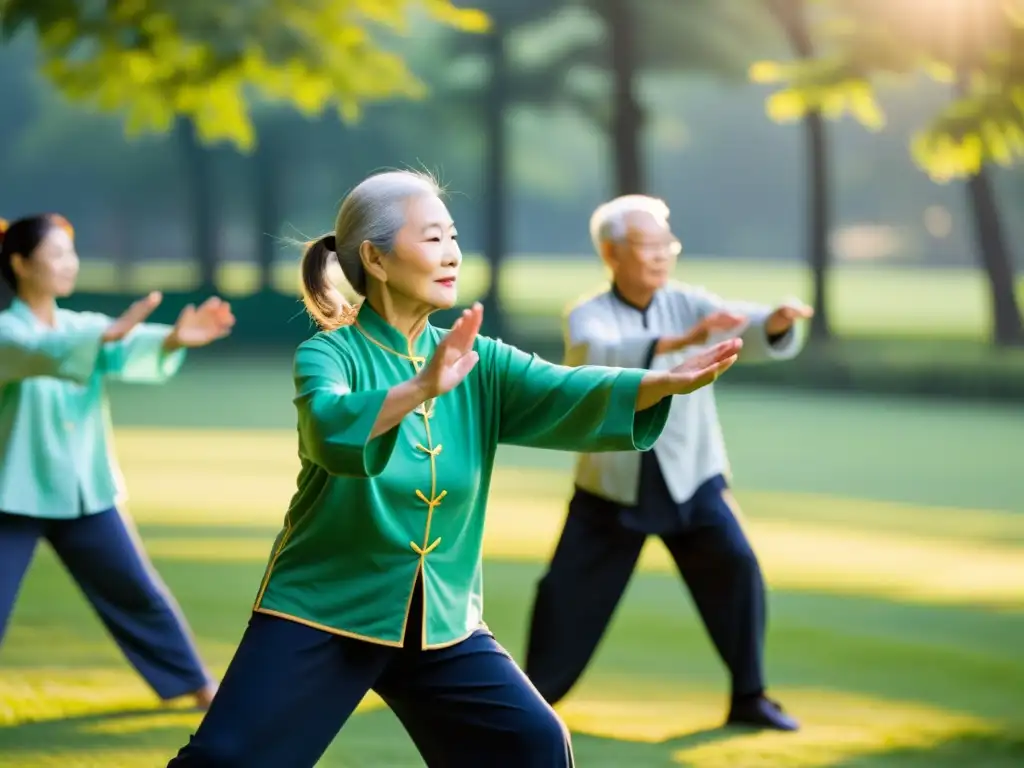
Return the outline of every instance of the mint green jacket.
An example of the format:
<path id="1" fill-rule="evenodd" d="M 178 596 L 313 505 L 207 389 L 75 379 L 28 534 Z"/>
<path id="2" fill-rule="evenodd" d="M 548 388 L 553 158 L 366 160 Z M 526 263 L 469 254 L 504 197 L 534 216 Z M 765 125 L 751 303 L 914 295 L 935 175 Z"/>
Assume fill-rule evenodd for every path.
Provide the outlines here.
<path id="1" fill-rule="evenodd" d="M 120 473 L 112 454 L 110 417 L 105 385 L 107 377 L 132 382 L 160 383 L 176 373 L 185 358 L 184 349 L 167 354 L 162 347 L 172 327 L 158 324 L 141 324 L 121 342 L 103 344 L 101 337 L 114 318 L 97 313 L 56 310 L 56 327 L 45 326 L 22 301 L 15 299 L 9 309 L 0 313 L 0 512 L 56 519 L 100 512 L 115 506 L 121 496 Z"/>

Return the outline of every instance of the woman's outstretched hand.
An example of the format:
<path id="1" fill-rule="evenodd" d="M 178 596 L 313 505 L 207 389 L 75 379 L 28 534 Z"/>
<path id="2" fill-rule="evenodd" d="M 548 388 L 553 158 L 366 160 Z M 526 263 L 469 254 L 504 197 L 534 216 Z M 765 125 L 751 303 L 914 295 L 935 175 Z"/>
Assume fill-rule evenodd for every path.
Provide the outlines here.
<path id="1" fill-rule="evenodd" d="M 714 382 L 718 376 L 734 364 L 743 345 L 742 339 L 734 338 L 722 342 L 697 355 L 693 356 L 671 370 L 648 373 L 642 381 L 637 399 L 637 410 L 641 411 L 653 406 L 666 397 L 691 393 Z"/>
<path id="2" fill-rule="evenodd" d="M 189 304 L 182 310 L 171 333 L 166 340 L 165 349 L 171 351 L 181 348 L 193 348 L 205 346 L 229 335 L 235 323 L 235 318 L 228 303 L 215 296 L 209 298 L 198 307 Z"/>
<path id="3" fill-rule="evenodd" d="M 161 292 L 155 291 L 132 303 L 130 307 L 109 326 L 101 338 L 104 343 L 120 341 L 126 337 L 134 328 L 145 321 L 160 304 L 163 298 Z"/>
<path id="4" fill-rule="evenodd" d="M 426 398 L 431 399 L 449 392 L 461 383 L 479 360 L 478 352 L 472 350 L 482 323 L 483 307 L 478 301 L 469 309 L 464 310 L 462 314 L 445 337 L 438 345 L 423 369 L 417 374 L 416 379 Z"/>

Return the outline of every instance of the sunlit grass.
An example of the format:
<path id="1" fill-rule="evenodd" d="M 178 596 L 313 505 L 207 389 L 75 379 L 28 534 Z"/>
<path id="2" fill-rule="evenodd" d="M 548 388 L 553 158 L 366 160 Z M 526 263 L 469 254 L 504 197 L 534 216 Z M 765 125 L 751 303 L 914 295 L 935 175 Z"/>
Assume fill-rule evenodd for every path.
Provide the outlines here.
<path id="1" fill-rule="evenodd" d="M 613 690 L 595 690 L 592 686 L 559 709 L 564 719 L 575 732 L 605 738 L 668 746 L 674 760 L 683 765 L 696 764 L 701 766 L 770 765 L 828 766 L 838 759 L 898 747 L 920 747 L 935 743 L 952 734 L 993 732 L 997 730 L 984 719 L 933 706 L 826 690 L 780 688 L 774 692 L 794 711 L 821 713 L 798 735 L 770 733 L 738 733 L 727 740 L 705 742 L 687 735 L 717 728 L 722 701 L 720 691 L 687 689 L 685 701 L 677 701 L 677 691 L 644 687 L 645 700 L 622 701 Z M 689 734 L 681 729 L 681 723 L 687 723 Z M 685 747 L 685 741 L 699 742 Z"/>
<path id="2" fill-rule="evenodd" d="M 19 753 L 16 768 L 152 768 L 165 765 L 170 758 L 166 749 L 128 747 L 123 749 L 90 749 L 84 750 L 69 758 L 67 754 L 60 751 L 49 753 L 45 751 L 34 752 L 30 751 Z"/>
<path id="3" fill-rule="evenodd" d="M 1024 515 L 991 511 L 969 511 L 791 493 L 738 493 L 744 520 L 771 582 L 781 588 L 820 590 L 923 601 L 1024 606 Z M 242 525 L 267 527 L 266 535 L 255 538 L 168 535 L 153 538 L 147 547 L 155 558 L 265 562 L 275 527 L 281 522 L 292 491 L 297 468 L 294 433 L 187 432 L 134 430 L 121 433 L 120 442 L 124 468 L 131 481 L 133 509 L 140 524 L 184 526 Z M 485 545 L 488 557 L 538 562 L 549 556 L 560 529 L 570 482 L 563 471 L 504 467 L 495 475 Z M 675 569 L 661 544 L 652 540 L 644 552 L 642 568 L 666 573 Z M 173 498 L 174 510 L 161 507 Z"/>
<path id="4" fill-rule="evenodd" d="M 727 699 L 724 675 L 660 542 L 651 540 L 614 625 L 582 683 L 559 709 L 574 732 L 578 763 L 589 768 L 727 768 L 1007 768 L 1024 763 L 1024 747 L 1010 735 L 1019 730 L 1024 668 L 1020 650 L 1024 629 L 1024 517 L 1019 510 L 971 509 L 853 498 L 836 493 L 803 493 L 794 472 L 784 483 L 790 490 L 738 490 L 743 517 L 773 590 L 768 664 L 772 690 L 806 725 L 799 734 L 752 734 L 719 730 Z M 190 619 L 205 659 L 216 674 L 223 672 L 240 635 L 274 536 L 293 490 L 297 466 L 294 431 L 121 429 L 116 438 L 131 497 L 130 508 L 150 555 Z M 200 720 L 184 701 L 162 706 L 130 669 L 48 550 L 42 549 L 28 578 L 0 659 L 0 765 L 16 768 L 148 768 L 165 764 Z M 563 464 L 552 468 L 505 463 L 494 476 L 486 542 L 487 621 L 518 659 L 533 586 L 558 535 L 571 482 Z M 371 694 L 322 761 L 323 768 L 411 768 L 422 764 L 392 714 Z M 772 411 L 757 424 L 758 439 L 771 441 L 771 418 L 787 423 L 786 414 Z M 956 483 L 979 483 L 964 475 Z"/>
<path id="5" fill-rule="evenodd" d="M 15 723 L 101 712 L 110 712 L 133 707 L 151 707 L 154 702 L 152 695 L 141 680 L 129 669 L 122 669 L 55 666 L 41 665 L 26 669 L 5 669 L 0 681 L 0 724 L 10 725 Z"/>

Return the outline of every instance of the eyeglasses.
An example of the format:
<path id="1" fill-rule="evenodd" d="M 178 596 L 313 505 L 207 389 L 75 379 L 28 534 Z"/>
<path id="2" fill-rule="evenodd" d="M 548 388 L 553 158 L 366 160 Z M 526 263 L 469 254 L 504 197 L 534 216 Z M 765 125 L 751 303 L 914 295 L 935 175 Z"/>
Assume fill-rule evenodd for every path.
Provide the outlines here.
<path id="1" fill-rule="evenodd" d="M 675 237 L 653 240 L 643 240 L 626 237 L 623 242 L 631 247 L 640 251 L 651 253 L 668 253 L 673 256 L 679 255 L 682 250 L 682 243 Z"/>

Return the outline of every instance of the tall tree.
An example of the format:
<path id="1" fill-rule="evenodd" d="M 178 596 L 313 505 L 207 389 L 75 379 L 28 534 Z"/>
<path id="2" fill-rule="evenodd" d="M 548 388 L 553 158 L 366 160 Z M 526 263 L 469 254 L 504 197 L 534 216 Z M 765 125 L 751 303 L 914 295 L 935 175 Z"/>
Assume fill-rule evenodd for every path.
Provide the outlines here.
<path id="1" fill-rule="evenodd" d="M 1009 165 L 1024 154 L 1024 16 L 1019 11 L 1021 5 L 999 0 L 958 0 L 930 4 L 926 14 L 917 0 L 828 0 L 822 3 L 821 31 L 828 34 L 830 46 L 813 60 L 782 65 L 765 61 L 754 68 L 757 79 L 783 85 L 767 102 L 769 114 L 781 121 L 801 119 L 811 110 L 819 110 L 831 118 L 850 113 L 870 129 L 881 129 L 885 118 L 871 87 L 879 77 L 927 73 L 939 81 L 955 84 L 949 106 L 924 125 L 912 143 L 914 157 L 937 183 L 964 178 L 980 261 L 987 277 L 992 309 L 994 342 L 1001 345 L 1024 345 L 1024 325 L 1017 299 L 1013 259 L 989 173 L 989 164 Z"/>
<path id="2" fill-rule="evenodd" d="M 658 73 L 713 75 L 740 83 L 744 79 L 750 48 L 763 38 L 764 28 L 756 13 L 751 13 L 749 3 L 730 0 L 689 0 L 685 4 L 672 0 L 575 0 L 599 19 L 604 30 L 603 38 L 579 41 L 574 49 L 567 52 L 561 62 L 568 73 L 574 67 L 594 67 L 607 75 L 610 85 L 609 97 L 596 102 L 591 94 L 577 94 L 576 99 L 608 134 L 616 195 L 648 192 L 643 153 L 643 135 L 646 124 L 646 112 L 638 92 L 643 74 Z"/>
<path id="3" fill-rule="evenodd" d="M 482 128 L 483 142 L 483 252 L 491 275 L 483 302 L 488 310 L 485 316 L 488 333 L 499 337 L 507 334 L 509 328 L 502 298 L 502 272 L 508 248 L 508 222 L 510 214 L 509 134 L 508 118 L 512 110 L 521 107 L 552 106 L 561 96 L 557 78 L 552 78 L 548 70 L 514 60 L 512 40 L 517 34 L 525 34 L 554 17 L 567 6 L 566 0 L 519 0 L 515 4 L 497 0 L 481 0 L 477 3 L 492 21 L 491 29 L 487 35 L 459 36 L 454 47 L 458 58 L 486 74 L 483 79 L 447 80 L 444 93 L 460 105 L 456 118 L 475 120 Z"/>
<path id="4" fill-rule="evenodd" d="M 812 278 L 812 301 L 816 312 L 810 322 L 810 339 L 814 344 L 826 343 L 832 336 L 828 280 L 831 263 L 830 240 L 832 213 L 826 124 L 821 108 L 810 107 L 803 116 L 806 139 L 806 171 L 807 259 Z M 812 61 L 818 53 L 808 16 L 808 0 L 766 0 L 767 8 L 782 29 L 794 55 L 801 61 Z"/>

